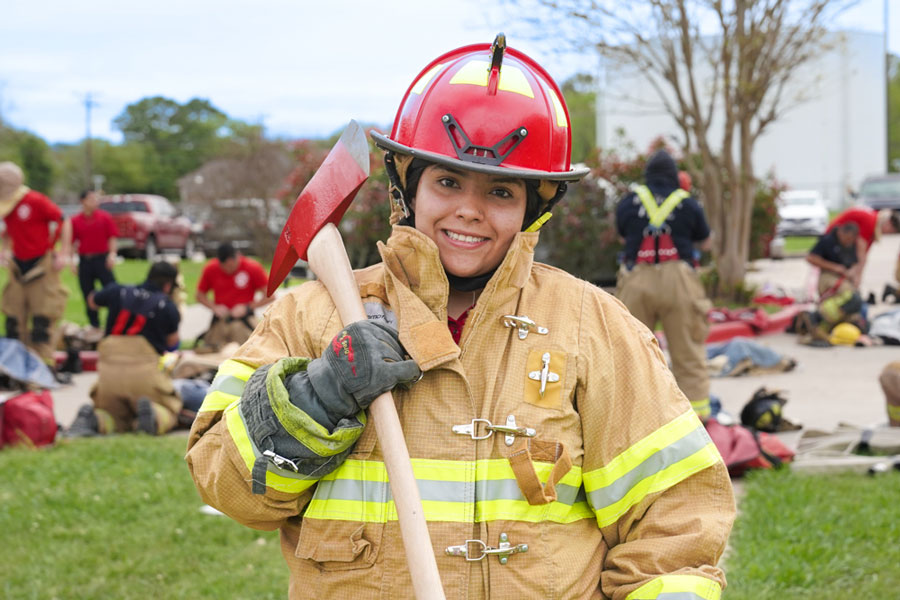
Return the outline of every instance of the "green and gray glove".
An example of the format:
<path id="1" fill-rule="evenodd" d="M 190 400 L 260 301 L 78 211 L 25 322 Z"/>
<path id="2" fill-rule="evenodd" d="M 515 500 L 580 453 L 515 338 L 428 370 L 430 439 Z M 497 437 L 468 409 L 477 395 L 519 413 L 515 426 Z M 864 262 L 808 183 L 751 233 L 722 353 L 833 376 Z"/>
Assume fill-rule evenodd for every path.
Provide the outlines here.
<path id="1" fill-rule="evenodd" d="M 241 411 L 249 436 L 260 453 L 253 468 L 253 493 L 265 493 L 265 472 L 272 465 L 311 477 L 320 478 L 338 467 L 351 451 L 365 424 L 365 410 L 376 397 L 400 384 L 412 383 L 422 376 L 416 363 L 406 356 L 396 332 L 381 322 L 360 321 L 343 328 L 318 359 L 286 358 L 260 368 L 248 380 L 241 398 Z"/>

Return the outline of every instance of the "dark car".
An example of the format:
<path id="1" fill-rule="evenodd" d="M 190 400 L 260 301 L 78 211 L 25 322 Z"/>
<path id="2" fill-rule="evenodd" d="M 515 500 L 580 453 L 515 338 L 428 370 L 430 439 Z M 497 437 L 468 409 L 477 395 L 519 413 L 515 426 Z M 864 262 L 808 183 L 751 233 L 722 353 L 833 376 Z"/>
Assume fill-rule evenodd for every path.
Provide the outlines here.
<path id="1" fill-rule="evenodd" d="M 219 246 L 224 242 L 229 242 L 243 254 L 266 260 L 271 258 L 288 215 L 287 208 L 275 199 L 266 202 L 261 199 L 220 199 L 209 204 L 185 208 L 190 211 L 194 226 L 194 236 L 197 247 L 209 258 L 215 257 Z M 290 277 L 309 278 L 313 277 L 305 261 L 299 260 L 292 271 Z"/>
<path id="2" fill-rule="evenodd" d="M 112 215 L 119 232 L 117 243 L 119 251 L 122 255 L 144 257 L 152 261 L 160 252 L 176 252 L 187 258 L 194 252 L 194 240 L 191 230 L 191 222 L 172 206 L 168 200 L 161 196 L 146 194 L 120 194 L 101 197 L 99 207 Z"/>
<path id="3" fill-rule="evenodd" d="M 863 182 L 856 197 L 858 202 L 863 205 L 877 210 L 884 209 L 900 210 L 900 174 L 889 174 L 885 175 L 867 177 Z"/>
<path id="4" fill-rule="evenodd" d="M 287 212 L 281 203 L 274 201 L 265 202 L 261 199 L 221 199 L 194 210 L 194 219 L 197 224 L 195 236 L 197 243 L 207 257 L 214 257 L 220 244 L 224 242 L 229 242 L 245 255 L 264 257 L 271 256 L 287 217 Z"/>

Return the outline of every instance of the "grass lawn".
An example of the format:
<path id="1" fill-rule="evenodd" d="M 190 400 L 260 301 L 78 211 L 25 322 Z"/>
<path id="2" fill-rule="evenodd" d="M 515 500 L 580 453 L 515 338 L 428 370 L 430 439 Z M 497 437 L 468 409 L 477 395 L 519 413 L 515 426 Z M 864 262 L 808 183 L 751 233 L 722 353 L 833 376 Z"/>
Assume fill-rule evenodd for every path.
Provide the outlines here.
<path id="1" fill-rule="evenodd" d="M 66 441 L 44 450 L 4 449 L 0 455 L 0 598 L 115 598 L 119 599 L 170 598 L 285 598 L 288 572 L 280 554 L 277 533 L 247 529 L 226 518 L 200 513 L 201 504 L 182 458 L 186 441 L 184 436 L 151 437 L 131 435 Z M 896 598 L 900 582 L 900 523 L 894 508 L 900 495 L 900 472 L 872 478 L 861 475 L 810 476 L 787 472 L 756 471 L 746 479 L 727 563 L 729 585 L 724 600 L 868 598 Z"/>
<path id="2" fill-rule="evenodd" d="M 732 551 L 727 560 L 728 588 L 723 596 L 725 600 L 773 599 L 814 600 L 845 598 L 897 598 L 900 587 L 900 522 L 896 515 L 897 502 L 900 497 L 900 473 L 893 472 L 874 478 L 857 474 L 823 476 L 796 474 L 786 471 L 753 471 L 744 483 L 745 494 L 740 501 L 740 514 L 731 538 Z"/>
<path id="3" fill-rule="evenodd" d="M 785 254 L 790 255 L 807 254 L 815 244 L 818 238 L 814 236 L 799 236 L 797 237 L 786 237 L 784 250 Z"/>
<path id="4" fill-rule="evenodd" d="M 64 269 L 61 274 L 62 283 L 70 290 L 63 319 L 80 325 L 87 325 L 87 319 L 84 302 L 77 276 L 71 269 Z M 117 282 L 124 284 L 138 284 L 144 281 L 149 270 L 149 262 L 142 259 L 127 259 L 117 263 L 113 270 Z M 183 275 L 188 304 L 196 303 L 195 294 L 197 284 L 205 262 L 197 262 L 190 260 L 180 260 L 179 265 L 179 271 Z M 0 290 L 5 286 L 8 276 L 8 270 L 0 267 Z M 288 286 L 297 285 L 305 280 L 290 277 L 287 281 Z M 100 316 L 101 324 L 105 322 L 105 309 L 100 309 Z M 263 264 L 267 271 L 270 264 Z M 0 316 L 4 322 L 6 316 Z"/>
<path id="5" fill-rule="evenodd" d="M 0 596 L 4 598 L 65 599 L 286 598 L 288 580 L 277 533 L 250 530 L 224 517 L 200 513 L 201 501 L 191 481 L 183 456 L 187 438 L 183 435 L 160 438 L 134 435 L 67 441 L 43 450 L 4 449 L 0 454 Z"/>

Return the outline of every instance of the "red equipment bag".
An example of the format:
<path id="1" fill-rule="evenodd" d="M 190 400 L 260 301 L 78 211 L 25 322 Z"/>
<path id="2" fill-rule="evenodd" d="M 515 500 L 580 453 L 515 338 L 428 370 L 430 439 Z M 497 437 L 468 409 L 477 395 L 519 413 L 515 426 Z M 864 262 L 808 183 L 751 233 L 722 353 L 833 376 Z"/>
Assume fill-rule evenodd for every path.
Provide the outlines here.
<path id="1" fill-rule="evenodd" d="M 29 446 L 41 446 L 50 444 L 54 442 L 58 428 L 53 411 L 53 402 L 51 394 L 48 390 L 26 392 L 10 398 L 0 406 L 0 447 L 19 443 L 23 443 Z"/>
<path id="2" fill-rule="evenodd" d="M 705 423 L 707 431 L 720 453 L 731 476 L 738 477 L 744 474 L 749 469 L 761 468 L 766 469 L 779 467 L 792 460 L 794 454 L 777 436 L 762 432 L 755 431 L 741 425 L 724 426 L 713 417 Z"/>

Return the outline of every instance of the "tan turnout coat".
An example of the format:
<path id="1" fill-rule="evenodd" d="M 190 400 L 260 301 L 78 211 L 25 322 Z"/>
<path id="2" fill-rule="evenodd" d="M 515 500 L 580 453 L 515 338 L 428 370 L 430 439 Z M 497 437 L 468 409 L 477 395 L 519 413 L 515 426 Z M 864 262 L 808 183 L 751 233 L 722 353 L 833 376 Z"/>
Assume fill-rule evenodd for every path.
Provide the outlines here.
<path id="1" fill-rule="evenodd" d="M 448 285 L 433 241 L 412 228 L 396 226 L 387 245 L 380 245 L 383 263 L 355 273 L 368 314 L 397 324 L 402 344 L 426 374 L 412 388 L 393 390 L 416 475 L 447 599 L 514 598 L 624 598 L 640 587 L 637 597 L 650 598 L 688 582 L 697 598 L 716 598 L 725 576 L 717 567 L 735 514 L 732 488 L 722 461 L 668 369 L 654 337 L 610 295 L 557 269 L 532 261 L 537 233 L 520 233 L 469 315 L 458 347 L 447 328 Z M 222 367 L 191 432 L 187 461 L 204 500 L 250 528 L 281 531 L 282 551 L 291 572 L 290 598 L 413 598 L 399 527 L 387 490 L 379 446 L 370 422 L 343 467 L 302 492 L 291 492 L 292 474 L 269 467 L 266 495 L 251 495 L 252 446 L 229 408 L 253 369 L 288 356 L 319 357 L 342 325 L 327 292 L 317 281 L 297 287 L 271 307 L 249 340 Z M 476 539 L 495 549 L 504 540 L 528 550 L 508 555 L 505 565 L 493 554 L 472 562 L 444 550 Z M 516 426 L 534 429 L 534 437 L 495 433 L 477 441 L 452 429 L 479 419 L 506 426 L 512 416 Z M 506 315 L 529 318 L 537 326 L 523 335 L 504 324 Z M 487 436 L 486 422 L 478 422 L 476 437 Z M 468 544 L 471 559 L 479 556 L 479 543 Z"/>

